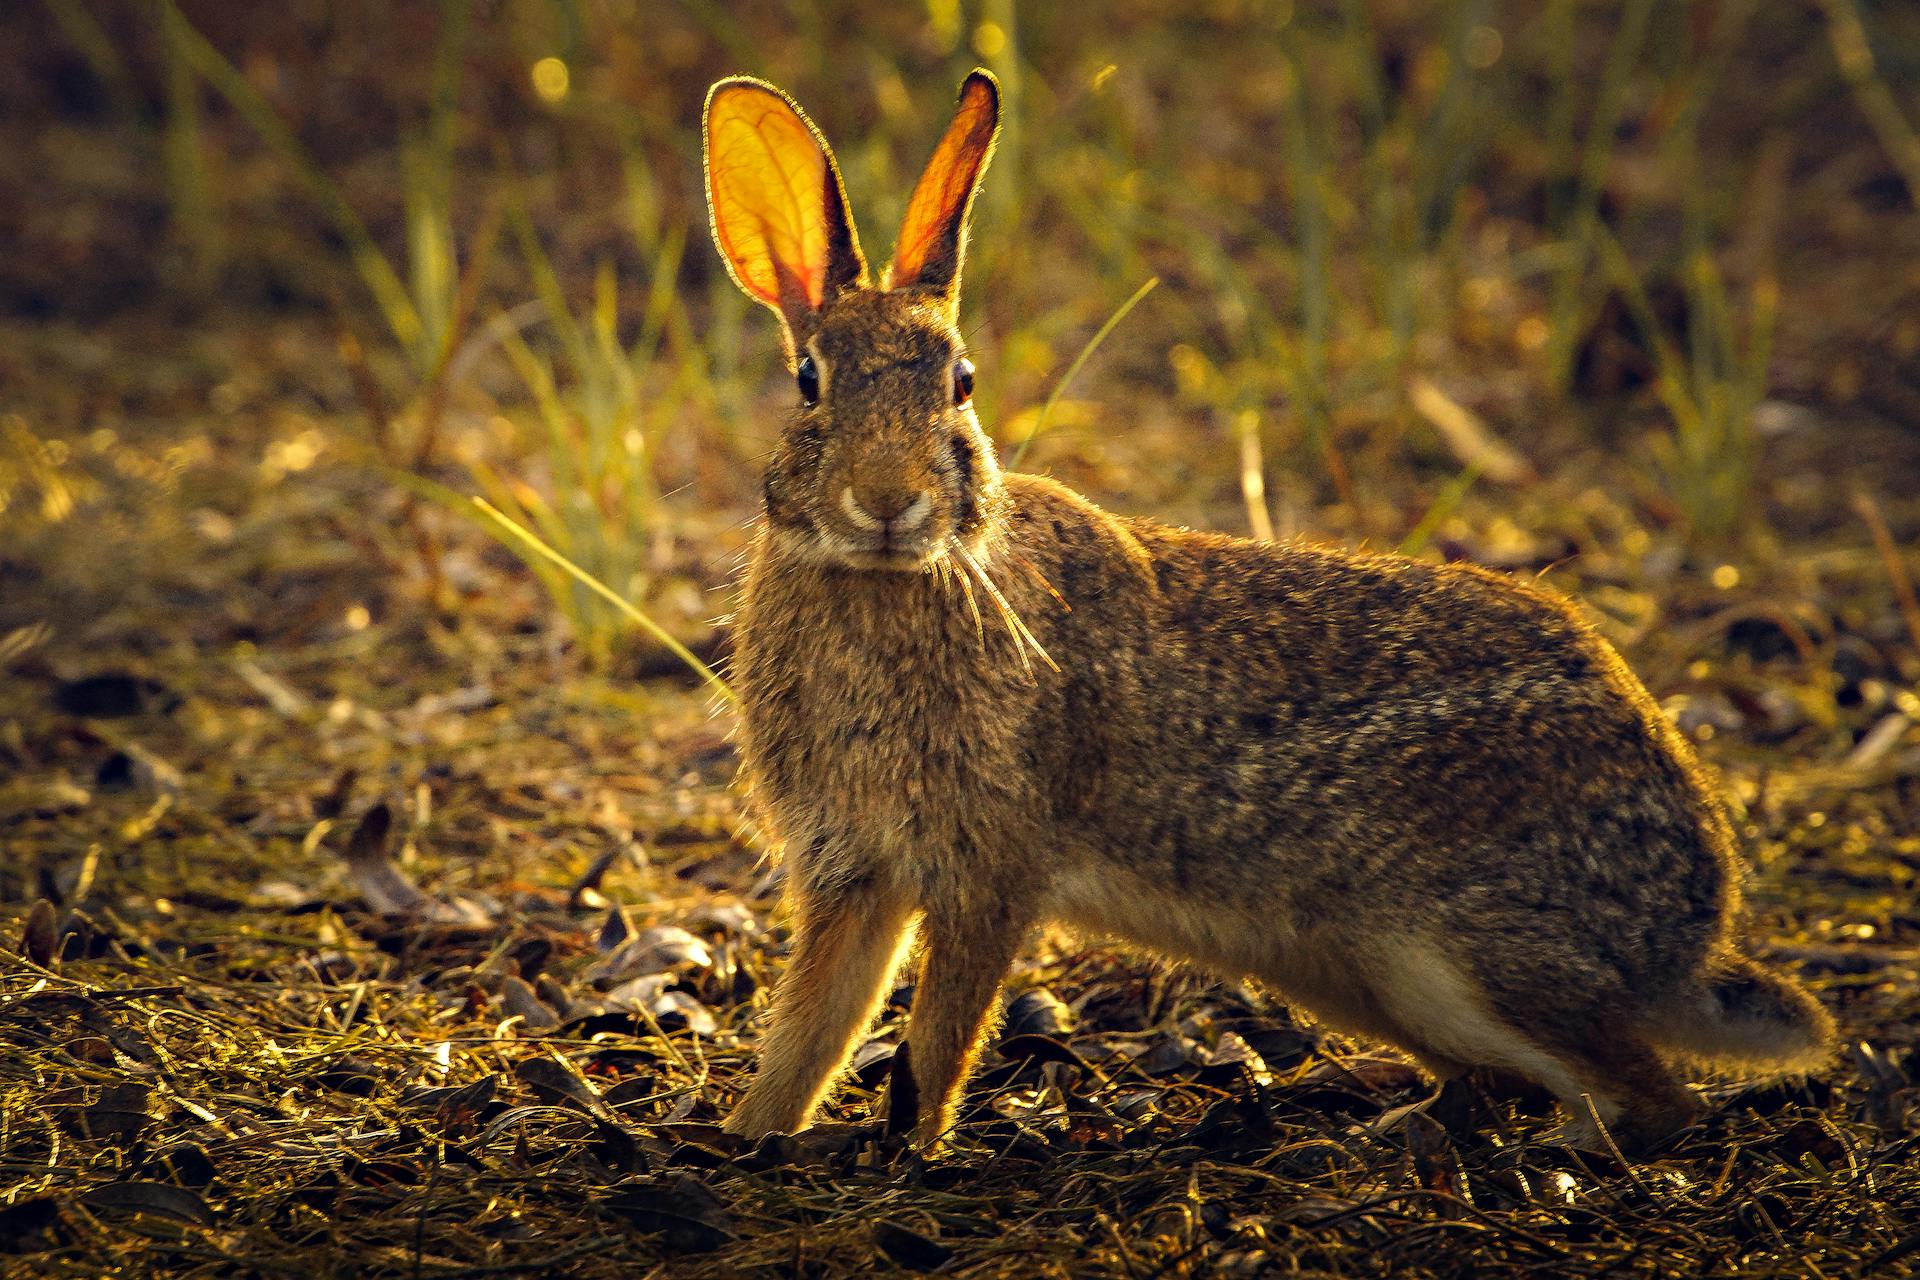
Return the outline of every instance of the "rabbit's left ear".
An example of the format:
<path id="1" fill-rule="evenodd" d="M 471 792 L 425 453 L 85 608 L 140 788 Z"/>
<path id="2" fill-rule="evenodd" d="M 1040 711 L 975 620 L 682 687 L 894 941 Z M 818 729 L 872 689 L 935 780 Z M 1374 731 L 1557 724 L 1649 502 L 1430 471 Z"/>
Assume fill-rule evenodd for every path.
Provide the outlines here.
<path id="1" fill-rule="evenodd" d="M 997 81 L 985 70 L 974 70 L 962 84 L 957 111 L 911 195 L 888 277 L 888 287 L 924 289 L 942 297 L 950 308 L 956 305 L 967 231 L 968 215 L 999 130 L 999 95 Z"/>
<path id="2" fill-rule="evenodd" d="M 734 279 L 748 294 L 778 312 L 785 323 L 790 348 L 804 342 L 820 312 L 839 292 L 865 284 L 867 268 L 849 212 L 839 170 L 825 141 L 790 97 L 770 84 L 746 77 L 735 77 L 715 83 L 707 99 L 704 142 L 707 193 L 714 237 Z"/>

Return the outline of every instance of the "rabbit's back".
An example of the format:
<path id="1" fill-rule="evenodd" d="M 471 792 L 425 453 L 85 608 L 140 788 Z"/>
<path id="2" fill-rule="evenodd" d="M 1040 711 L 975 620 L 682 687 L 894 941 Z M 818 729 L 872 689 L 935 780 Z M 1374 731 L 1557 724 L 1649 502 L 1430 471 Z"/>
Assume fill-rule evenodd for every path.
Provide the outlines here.
<path id="1" fill-rule="evenodd" d="M 1023 483 L 1011 541 L 1041 565 L 1076 612 L 1041 614 L 1064 671 L 1035 737 L 1059 817 L 1082 834 L 1074 876 L 1162 921 L 1187 912 L 1187 946 L 1244 961 L 1251 945 L 1222 914 L 1301 934 L 1337 929 L 1540 940 L 1532 950 L 1481 949 L 1479 966 L 1553 967 L 1555 949 L 1565 968 L 1618 987 L 1657 987 L 1664 971 L 1689 972 L 1722 941 L 1735 892 L 1727 827 L 1687 747 L 1619 657 L 1559 596 L 1484 570 L 1298 545 L 1263 544 L 1132 520 L 1091 524 L 1077 537 L 1057 527 L 1059 494 Z M 1119 539 L 1101 559 L 1075 548 L 1089 534 Z M 1146 606 L 1113 581 L 1121 564 Z M 1513 973 L 1505 985 L 1535 987 L 1538 973 Z"/>

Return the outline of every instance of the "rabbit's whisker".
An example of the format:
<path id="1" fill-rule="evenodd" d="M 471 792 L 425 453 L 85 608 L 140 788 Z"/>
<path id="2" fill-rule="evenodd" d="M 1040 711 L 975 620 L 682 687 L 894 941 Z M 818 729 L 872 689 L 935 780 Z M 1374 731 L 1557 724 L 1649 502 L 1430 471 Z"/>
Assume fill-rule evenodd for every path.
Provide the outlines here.
<path id="1" fill-rule="evenodd" d="M 1017 551 L 1009 550 L 1008 554 L 1024 568 L 1059 604 L 1064 611 L 1071 612 L 1072 607 L 1038 567 L 1029 558 Z"/>
<path id="2" fill-rule="evenodd" d="M 1025 645 L 1009 614 L 1003 597 L 981 576 L 981 585 L 987 589 L 1013 645 L 1017 657 L 1030 684 L 1035 681 L 1034 670 Z M 969 571 L 979 577 L 979 566 L 973 564 Z"/>
<path id="3" fill-rule="evenodd" d="M 961 587 L 975 626 L 977 637 L 984 648 L 984 624 L 969 575 L 956 568 L 952 574 Z M 956 541 L 951 544 L 956 551 L 965 554 Z"/>
<path id="4" fill-rule="evenodd" d="M 979 579 L 998 609 L 1011 637 L 1015 640 L 1016 650 L 1030 677 L 1034 674 L 1026 653 L 1027 647 L 1057 674 L 1061 670 L 1023 621 L 977 559 L 960 542 L 954 541 L 954 551 Z"/>
<path id="5" fill-rule="evenodd" d="M 1033 649 L 1045 664 L 1057 672 L 1061 669 L 1034 634 L 1013 604 L 987 571 L 987 567 L 968 552 L 974 571 L 1000 611 L 1000 618 L 1016 642 L 1016 649 L 1020 649 L 1020 664 L 1027 669 L 1027 676 L 1033 676 L 1033 668 L 1025 655 L 1025 649 Z"/>

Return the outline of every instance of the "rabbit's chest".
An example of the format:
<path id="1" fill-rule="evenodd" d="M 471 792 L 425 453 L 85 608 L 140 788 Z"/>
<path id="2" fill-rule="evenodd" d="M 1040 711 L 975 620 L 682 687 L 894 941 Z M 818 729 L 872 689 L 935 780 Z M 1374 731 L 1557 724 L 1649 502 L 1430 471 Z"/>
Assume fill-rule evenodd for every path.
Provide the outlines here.
<path id="1" fill-rule="evenodd" d="M 745 757 L 757 798 L 771 808 L 790 838 L 803 830 L 856 834 L 865 843 L 918 851 L 951 842 L 957 824 L 992 804 L 1010 770 L 1012 728 L 991 703 L 1004 692 L 972 670 L 959 671 L 934 637 L 873 636 L 825 625 L 806 646 L 757 646 L 751 631 L 740 637 Z"/>

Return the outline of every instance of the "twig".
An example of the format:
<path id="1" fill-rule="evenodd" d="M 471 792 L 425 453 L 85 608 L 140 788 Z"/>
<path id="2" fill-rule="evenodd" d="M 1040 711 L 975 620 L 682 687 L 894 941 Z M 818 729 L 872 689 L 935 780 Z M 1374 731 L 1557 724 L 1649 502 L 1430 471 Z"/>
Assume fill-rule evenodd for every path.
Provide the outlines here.
<path id="1" fill-rule="evenodd" d="M 1258 414 L 1249 411 L 1242 415 L 1236 426 L 1240 447 L 1240 477 L 1243 500 L 1247 510 L 1250 530 L 1257 540 L 1274 541 L 1274 529 L 1267 503 Z"/>
<path id="2" fill-rule="evenodd" d="M 520 1261 L 474 1265 L 456 1268 L 424 1271 L 419 1274 L 434 1280 L 462 1280 L 466 1277 L 502 1275 L 530 1272 L 555 1273 L 555 1265 L 617 1248 L 625 1237 L 613 1236 L 588 1240 L 562 1249 L 540 1252 L 539 1256 Z"/>
<path id="3" fill-rule="evenodd" d="M 729 684 L 668 631 L 598 579 L 558 552 L 533 533 L 482 498 L 474 496 L 470 500 L 476 508 L 510 534 L 522 545 L 556 566 L 618 609 L 702 677 L 731 704 L 738 705 L 739 699 Z"/>

